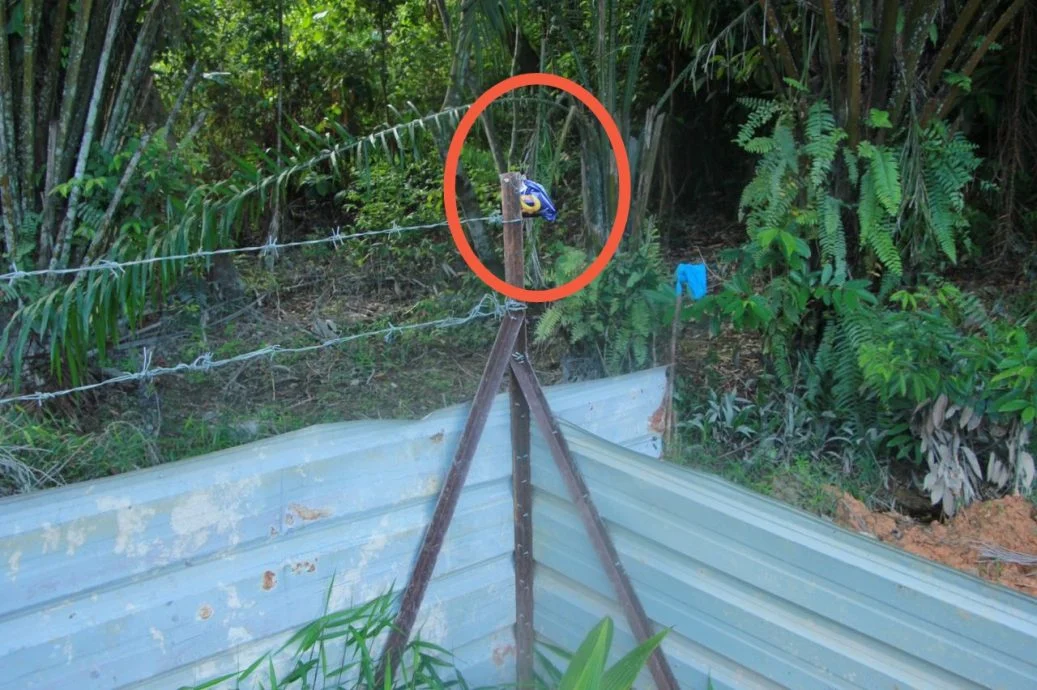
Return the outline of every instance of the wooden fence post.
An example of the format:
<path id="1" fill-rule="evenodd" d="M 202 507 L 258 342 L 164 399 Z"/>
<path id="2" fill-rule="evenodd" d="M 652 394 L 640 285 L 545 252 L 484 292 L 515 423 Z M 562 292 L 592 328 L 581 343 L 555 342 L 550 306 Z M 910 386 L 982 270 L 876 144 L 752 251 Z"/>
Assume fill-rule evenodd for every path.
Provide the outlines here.
<path id="1" fill-rule="evenodd" d="M 534 686 L 533 565 L 532 548 L 532 495 L 530 449 L 530 418 L 529 407 L 514 373 L 509 373 L 511 424 L 514 524 L 514 556 L 516 599 L 516 677 L 519 690 L 525 690 Z M 523 226 L 519 196 L 522 180 L 520 173 L 506 173 L 500 176 L 502 197 L 501 205 L 503 220 L 505 279 L 510 284 L 524 287 L 525 269 Z M 523 322 L 512 357 L 517 360 L 525 360 L 528 354 L 527 331 L 523 312 Z"/>

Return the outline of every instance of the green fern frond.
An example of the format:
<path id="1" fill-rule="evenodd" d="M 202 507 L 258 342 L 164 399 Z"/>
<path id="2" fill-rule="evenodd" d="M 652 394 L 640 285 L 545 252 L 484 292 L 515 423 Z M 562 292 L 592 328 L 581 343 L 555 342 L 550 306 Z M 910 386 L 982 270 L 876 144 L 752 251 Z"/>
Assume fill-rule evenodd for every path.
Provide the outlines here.
<path id="1" fill-rule="evenodd" d="M 903 271 L 902 259 L 893 237 L 895 226 L 890 220 L 886 219 L 876 225 L 872 232 L 868 235 L 867 246 L 874 251 L 876 256 L 886 269 L 898 276 L 902 275 Z"/>
<path id="2" fill-rule="evenodd" d="M 887 269 L 899 276 L 903 272 L 902 259 L 894 241 L 893 234 L 895 227 L 881 200 L 881 195 L 878 193 L 874 169 L 870 168 L 861 178 L 858 212 L 861 245 L 871 249 Z"/>
<path id="3" fill-rule="evenodd" d="M 872 173 L 875 193 L 888 214 L 893 215 L 898 214 L 901 201 L 901 188 L 898 162 L 895 153 L 887 146 L 876 146 L 868 142 L 861 142 L 859 149 L 860 156 L 868 160 L 868 171 Z"/>
<path id="4" fill-rule="evenodd" d="M 810 182 L 812 190 L 818 190 L 821 186 L 831 169 L 839 150 L 839 143 L 848 136 L 846 132 L 836 127 L 835 119 L 827 103 L 817 102 L 809 111 L 805 128 L 806 138 L 804 150 L 811 159 Z"/>
<path id="5" fill-rule="evenodd" d="M 772 151 L 775 147 L 775 143 L 772 137 L 754 137 L 743 146 L 745 151 L 752 154 L 764 154 Z"/>
<path id="6" fill-rule="evenodd" d="M 850 184 L 855 187 L 858 185 L 859 179 L 859 171 L 858 158 L 849 147 L 845 147 L 842 151 Z"/>
<path id="7" fill-rule="evenodd" d="M 564 313 L 560 304 L 554 304 L 546 309 L 541 315 L 534 330 L 534 338 L 537 343 L 542 343 L 553 337 L 558 331 L 562 324 Z"/>
<path id="8" fill-rule="evenodd" d="M 740 128 L 735 140 L 740 147 L 745 148 L 754 136 L 757 130 L 769 122 L 781 109 L 780 104 L 772 100 L 753 98 L 741 98 L 738 102 L 749 109 L 749 115 L 746 121 Z"/>
<path id="9" fill-rule="evenodd" d="M 819 239 L 822 251 L 822 259 L 832 260 L 835 278 L 841 283 L 845 278 L 847 269 L 846 262 L 847 251 L 846 240 L 841 215 L 841 203 L 832 196 L 827 196 L 824 201 L 822 213 L 822 221 Z"/>

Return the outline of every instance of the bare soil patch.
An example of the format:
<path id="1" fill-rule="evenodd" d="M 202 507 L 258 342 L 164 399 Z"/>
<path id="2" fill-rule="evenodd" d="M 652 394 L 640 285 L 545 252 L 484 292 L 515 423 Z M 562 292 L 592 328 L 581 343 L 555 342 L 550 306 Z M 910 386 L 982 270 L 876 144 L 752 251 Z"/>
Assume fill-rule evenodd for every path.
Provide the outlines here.
<path id="1" fill-rule="evenodd" d="M 865 504 L 845 492 L 838 497 L 835 519 L 843 527 L 866 534 L 920 556 L 1032 596 L 1037 596 L 1037 506 L 1022 496 L 1012 496 L 975 503 L 946 521 L 922 522 L 895 512 L 876 512 L 869 510 Z"/>

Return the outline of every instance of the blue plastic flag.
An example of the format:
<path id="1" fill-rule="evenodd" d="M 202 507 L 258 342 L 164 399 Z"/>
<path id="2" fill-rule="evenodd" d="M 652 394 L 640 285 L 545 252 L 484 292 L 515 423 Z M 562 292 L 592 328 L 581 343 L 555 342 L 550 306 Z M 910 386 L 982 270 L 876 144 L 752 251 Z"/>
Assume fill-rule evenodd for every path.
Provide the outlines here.
<path id="1" fill-rule="evenodd" d="M 520 193 L 520 201 L 523 216 L 530 217 L 541 216 L 552 223 L 556 218 L 556 210 L 550 198 L 542 186 L 530 180 L 524 180 Z"/>
<path id="2" fill-rule="evenodd" d="M 676 271 L 676 295 L 682 294 L 683 286 L 686 286 L 695 301 L 707 295 L 707 269 L 705 263 L 696 263 L 692 264 L 679 264 Z"/>

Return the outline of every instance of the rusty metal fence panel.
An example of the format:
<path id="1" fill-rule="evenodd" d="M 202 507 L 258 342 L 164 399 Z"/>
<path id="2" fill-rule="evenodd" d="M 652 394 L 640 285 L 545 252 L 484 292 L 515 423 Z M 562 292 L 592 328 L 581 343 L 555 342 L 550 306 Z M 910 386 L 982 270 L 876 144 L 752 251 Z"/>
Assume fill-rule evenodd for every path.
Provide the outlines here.
<path id="1" fill-rule="evenodd" d="M 988 688 L 1028 690 L 1037 687 L 1037 601 L 916 557 L 720 480 L 644 457 L 563 423 L 564 432 L 647 613 L 657 626 L 673 627 L 663 647 L 683 689 L 754 689 L 758 688 L 903 690 Z M 572 650 L 603 615 L 611 615 L 616 625 L 616 653 L 629 649 L 633 641 L 611 586 L 596 558 L 544 443 L 533 437 L 535 620 L 538 638 Z M 654 687 L 646 674 L 641 688 Z"/>
<path id="2" fill-rule="evenodd" d="M 125 688 L 173 689 L 245 667 L 262 653 L 275 649 L 290 633 L 321 614 L 332 579 L 331 608 L 360 604 L 405 581 L 465 420 L 467 406 L 457 406 L 416 421 L 362 421 L 318 426 L 210 455 L 111 478 L 0 500 L 0 580 L 0 689 L 71 688 L 82 690 Z M 496 399 L 418 621 L 419 634 L 454 651 L 458 665 L 473 684 L 513 682 L 514 579 L 509 412 L 505 394 Z M 548 389 L 548 398 L 560 417 L 614 442 L 650 454 L 658 453 L 657 423 L 665 378 L 662 368 L 633 375 Z"/>

